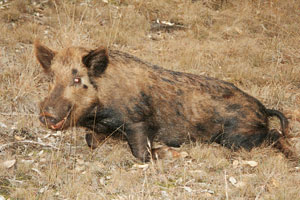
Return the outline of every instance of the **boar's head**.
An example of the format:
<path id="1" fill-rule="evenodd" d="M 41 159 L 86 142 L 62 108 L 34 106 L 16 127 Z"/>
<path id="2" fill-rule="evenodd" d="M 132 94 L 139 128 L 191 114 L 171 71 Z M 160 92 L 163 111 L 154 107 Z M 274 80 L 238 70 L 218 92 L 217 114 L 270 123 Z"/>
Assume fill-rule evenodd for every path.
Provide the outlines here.
<path id="1" fill-rule="evenodd" d="M 52 82 L 48 96 L 40 103 L 40 115 L 39 119 L 41 123 L 54 130 L 63 129 L 76 125 L 80 119 L 84 118 L 85 115 L 89 114 L 96 105 L 99 106 L 100 104 L 97 93 L 97 78 L 100 78 L 104 72 L 109 62 L 106 48 L 99 48 L 95 50 L 89 50 L 79 47 L 72 47 L 64 49 L 60 51 L 54 51 L 36 41 L 34 46 L 37 59 L 44 70 L 49 76 L 52 76 Z"/>

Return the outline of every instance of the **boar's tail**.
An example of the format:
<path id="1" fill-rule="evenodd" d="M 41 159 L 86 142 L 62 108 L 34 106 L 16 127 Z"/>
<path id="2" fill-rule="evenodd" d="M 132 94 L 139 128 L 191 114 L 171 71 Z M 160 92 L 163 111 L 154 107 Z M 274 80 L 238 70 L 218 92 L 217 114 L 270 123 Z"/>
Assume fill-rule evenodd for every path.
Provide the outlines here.
<path id="1" fill-rule="evenodd" d="M 269 136 L 271 140 L 268 142 L 273 142 L 274 147 L 280 150 L 285 156 L 291 160 L 298 162 L 300 158 L 300 157 L 293 147 L 290 143 L 288 139 L 290 137 L 288 133 L 288 121 L 286 117 L 280 112 L 276 110 L 272 110 L 268 109 L 266 111 L 269 117 L 275 116 L 279 118 L 281 123 L 282 134 L 281 137 L 279 133 L 277 130 L 273 129 L 269 132 Z"/>
<path id="2" fill-rule="evenodd" d="M 284 114 L 277 110 L 269 109 L 266 110 L 268 116 L 271 117 L 275 116 L 279 118 L 281 125 L 281 131 L 283 136 L 287 138 L 289 137 L 289 124 L 288 120 L 284 115 Z"/>

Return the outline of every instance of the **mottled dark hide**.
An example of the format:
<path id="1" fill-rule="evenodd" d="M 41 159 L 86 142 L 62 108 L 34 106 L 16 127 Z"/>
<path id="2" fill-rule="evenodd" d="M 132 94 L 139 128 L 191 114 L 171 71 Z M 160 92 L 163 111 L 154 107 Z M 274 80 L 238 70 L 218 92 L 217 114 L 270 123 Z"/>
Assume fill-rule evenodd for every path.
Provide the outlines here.
<path id="1" fill-rule="evenodd" d="M 192 141 L 215 142 L 234 150 L 241 148 L 249 150 L 260 145 L 265 141 L 272 144 L 290 157 L 295 155 L 285 140 L 288 133 L 288 121 L 281 112 L 265 108 L 258 100 L 242 91 L 230 83 L 208 77 L 185 73 L 171 71 L 145 62 L 134 56 L 115 50 L 108 50 L 104 48 L 99 48 L 95 50 L 89 50 L 79 47 L 70 47 L 58 52 L 53 51 L 37 42 L 35 46 L 37 59 L 45 70 L 53 72 L 54 80 L 54 86 L 49 95 L 41 104 L 41 122 L 54 130 L 67 128 L 75 125 L 85 127 L 91 130 L 96 134 L 89 134 L 85 137 L 90 148 L 95 148 L 101 139 L 98 134 L 110 135 L 115 132 L 122 133 L 126 138 L 134 156 L 143 161 L 148 161 L 151 156 L 153 140 L 159 141 L 169 146 L 178 147 L 183 143 Z M 273 129 L 269 131 L 269 118 L 273 116 L 278 117 L 281 123 L 281 134 Z"/>

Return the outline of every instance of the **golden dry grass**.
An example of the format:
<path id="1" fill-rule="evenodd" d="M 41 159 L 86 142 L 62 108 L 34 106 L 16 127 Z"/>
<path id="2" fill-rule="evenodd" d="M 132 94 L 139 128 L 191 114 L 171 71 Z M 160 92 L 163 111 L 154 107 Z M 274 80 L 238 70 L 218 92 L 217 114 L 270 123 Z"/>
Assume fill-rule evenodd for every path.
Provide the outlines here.
<path id="1" fill-rule="evenodd" d="M 151 62 L 165 67 L 169 69 L 207 75 L 231 82 L 263 102 L 267 107 L 281 110 L 290 117 L 292 136 L 299 136 L 300 130 L 299 117 L 300 65 L 300 31 L 300 2 L 296 0 L 255 0 L 251 1 L 233 0 L 192 0 L 186 1 L 172 0 L 168 1 L 152 0 L 147 1 L 129 0 L 111 0 L 105 1 L 91 0 L 81 1 L 77 0 L 67 1 L 50 0 L 46 1 L 0 0 L 0 158 L 0 196 L 11 199 L 299 199 L 300 171 L 297 163 L 291 162 L 284 158 L 282 154 L 271 148 L 257 148 L 250 152 L 233 152 L 216 145 L 196 144 L 185 145 L 179 149 L 188 153 L 190 157 L 174 160 L 162 160 L 143 166 L 132 156 L 125 141 L 110 139 L 99 148 L 93 151 L 88 150 L 84 140 L 85 129 L 75 128 L 61 132 L 53 132 L 41 127 L 37 119 L 38 111 L 37 103 L 47 94 L 49 78 L 43 74 L 34 57 L 32 44 L 35 38 L 39 38 L 53 49 L 71 45 L 80 45 L 88 47 L 107 46 L 129 52 Z M 157 19 L 178 24 L 180 28 L 156 30 L 153 24 Z M 11 168 L 4 167 L 3 161 L 17 160 Z M 245 161 L 255 161 L 259 164 L 251 168 Z M 295 145 L 299 147 L 300 143 L 296 141 Z"/>

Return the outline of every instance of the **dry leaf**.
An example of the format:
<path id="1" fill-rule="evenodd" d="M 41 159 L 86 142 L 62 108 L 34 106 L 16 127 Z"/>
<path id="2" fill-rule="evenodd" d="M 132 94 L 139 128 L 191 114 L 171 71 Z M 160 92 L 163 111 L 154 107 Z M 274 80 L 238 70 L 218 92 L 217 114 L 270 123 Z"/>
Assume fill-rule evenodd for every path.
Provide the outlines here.
<path id="1" fill-rule="evenodd" d="M 39 193 L 44 193 L 48 188 L 48 186 L 46 186 L 44 187 L 39 190 Z"/>
<path id="2" fill-rule="evenodd" d="M 105 184 L 105 178 L 103 177 L 101 177 L 99 183 L 100 181 L 100 184 L 104 186 Z"/>
<path id="3" fill-rule="evenodd" d="M 36 155 L 41 156 L 44 152 L 44 150 L 42 150 Z"/>
<path id="4" fill-rule="evenodd" d="M 236 168 L 238 167 L 239 163 L 239 161 L 238 160 L 234 160 L 233 163 L 233 167 Z"/>
<path id="5" fill-rule="evenodd" d="M 183 187 L 184 189 L 185 190 L 190 193 L 191 191 L 192 193 L 192 189 L 189 187 L 185 186 Z"/>
<path id="6" fill-rule="evenodd" d="M 243 164 L 246 164 L 252 167 L 255 167 L 259 164 L 255 161 L 244 161 Z"/>
<path id="7" fill-rule="evenodd" d="M 189 156 L 189 154 L 187 152 L 183 151 L 184 152 L 180 152 L 180 156 L 181 158 L 185 158 Z"/>
<path id="8" fill-rule="evenodd" d="M 37 174 L 41 176 L 42 174 L 38 169 L 34 168 L 31 169 L 37 173 Z"/>
<path id="9" fill-rule="evenodd" d="M 203 195 L 203 197 L 207 197 L 208 198 L 212 196 L 212 194 L 207 192 L 206 191 Z"/>
<path id="10" fill-rule="evenodd" d="M 279 182 L 275 179 L 273 177 L 271 180 L 272 185 L 277 188 L 280 186 Z"/>
<path id="11" fill-rule="evenodd" d="M 0 123 L 0 127 L 5 128 L 7 128 L 7 125 L 1 122 Z"/>
<path id="12" fill-rule="evenodd" d="M 85 170 L 85 166 L 76 166 L 75 169 L 76 172 L 83 172 Z"/>
<path id="13" fill-rule="evenodd" d="M 202 190 L 201 193 L 205 193 L 214 194 L 214 191 L 209 189 L 204 189 L 206 190 Z"/>
<path id="14" fill-rule="evenodd" d="M 23 137 L 15 135 L 14 138 L 19 141 L 21 141 L 25 139 L 25 137 Z"/>
<path id="15" fill-rule="evenodd" d="M 150 164 L 146 164 L 138 165 L 140 164 L 135 164 L 134 163 L 133 168 L 137 168 L 145 170 L 148 169 L 149 165 Z"/>
<path id="16" fill-rule="evenodd" d="M 80 159 L 76 159 L 76 160 L 79 165 L 83 165 L 85 163 L 84 160 Z"/>
<path id="17" fill-rule="evenodd" d="M 34 163 L 34 160 L 23 160 L 25 159 L 21 160 L 21 162 L 29 165 L 30 164 Z"/>
<path id="18" fill-rule="evenodd" d="M 161 195 L 167 198 L 169 197 L 168 193 L 165 191 L 161 191 Z"/>
<path id="19" fill-rule="evenodd" d="M 14 160 L 12 160 L 4 161 L 2 164 L 4 167 L 8 169 L 12 167 L 16 162 L 15 158 Z"/>
<path id="20" fill-rule="evenodd" d="M 234 186 L 238 188 L 244 187 L 246 184 L 245 182 L 239 182 L 234 185 Z"/>
<path id="21" fill-rule="evenodd" d="M 235 31 L 240 34 L 244 33 L 243 32 L 242 30 L 237 27 L 235 27 Z"/>

